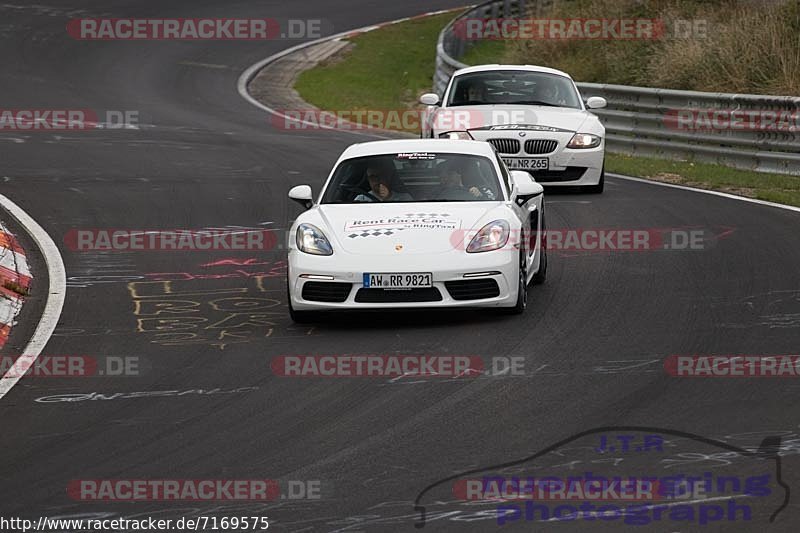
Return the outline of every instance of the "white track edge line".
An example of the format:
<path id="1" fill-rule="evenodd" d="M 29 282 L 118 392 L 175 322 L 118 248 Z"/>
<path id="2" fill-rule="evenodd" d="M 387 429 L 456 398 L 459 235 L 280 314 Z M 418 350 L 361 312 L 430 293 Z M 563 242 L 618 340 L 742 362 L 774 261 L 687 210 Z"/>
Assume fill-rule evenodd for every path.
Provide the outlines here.
<path id="1" fill-rule="evenodd" d="M 40 320 L 22 355 L 26 359 L 14 365 L 0 380 L 0 400 L 4 397 L 16 384 L 41 353 L 55 329 L 61 314 L 66 294 L 66 276 L 64 263 L 56 244 L 41 226 L 21 208 L 6 196 L 0 194 L 0 205 L 16 220 L 32 238 L 44 257 L 47 269 L 49 286 L 47 300 Z"/>
<path id="2" fill-rule="evenodd" d="M 336 34 L 296 45 L 261 60 L 247 68 L 240 76 L 237 81 L 237 89 L 241 97 L 253 105 L 271 114 L 292 122 L 299 123 L 321 129 L 327 129 L 349 133 L 356 135 L 386 139 L 391 138 L 379 134 L 349 130 L 320 125 L 290 117 L 258 101 L 249 94 L 247 87 L 254 77 L 267 65 L 295 52 L 309 47 L 361 33 L 372 31 L 385 26 L 407 21 L 413 18 L 436 15 L 458 10 L 463 8 L 455 8 L 430 12 L 413 17 L 406 17 L 376 25 L 372 25 L 346 31 Z"/>
<path id="3" fill-rule="evenodd" d="M 674 188 L 689 191 L 717 196 L 740 201 L 776 208 L 797 212 L 800 212 L 800 207 L 798 207 L 761 200 L 731 194 L 722 192 L 697 188 L 651 180 L 607 172 L 606 174 L 611 178 L 635 181 L 652 185 Z"/>

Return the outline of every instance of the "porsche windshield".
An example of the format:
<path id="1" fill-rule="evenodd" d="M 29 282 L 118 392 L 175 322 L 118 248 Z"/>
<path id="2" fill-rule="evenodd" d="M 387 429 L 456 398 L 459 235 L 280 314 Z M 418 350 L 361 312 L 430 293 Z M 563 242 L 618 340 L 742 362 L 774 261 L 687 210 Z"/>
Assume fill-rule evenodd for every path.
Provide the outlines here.
<path id="1" fill-rule="evenodd" d="M 487 71 L 464 74 L 454 79 L 446 106 L 487 105 L 507 104 L 512 105 L 535 105 L 581 109 L 580 98 L 571 80 L 566 77 L 547 73 L 515 70 L 511 71 Z"/>
<path id="2" fill-rule="evenodd" d="M 503 199 L 503 194 L 494 165 L 487 157 L 464 154 L 426 152 L 377 155 L 344 160 L 336 169 L 323 195 L 322 204 L 424 202 L 437 202 L 494 201 Z"/>

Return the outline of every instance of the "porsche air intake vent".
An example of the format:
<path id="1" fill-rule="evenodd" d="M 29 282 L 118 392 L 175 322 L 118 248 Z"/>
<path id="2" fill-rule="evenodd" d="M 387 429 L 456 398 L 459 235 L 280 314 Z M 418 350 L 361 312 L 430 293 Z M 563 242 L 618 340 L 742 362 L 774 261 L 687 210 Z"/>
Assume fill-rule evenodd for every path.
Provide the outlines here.
<path id="1" fill-rule="evenodd" d="M 444 283 L 451 297 L 455 300 L 474 300 L 492 298 L 499 296 L 500 292 L 497 282 L 493 279 L 475 279 L 477 280 L 449 281 Z"/>
<path id="2" fill-rule="evenodd" d="M 302 294 L 302 298 L 309 301 L 328 302 L 340 303 L 346 301 L 352 288 L 352 283 L 332 282 L 320 282 L 310 281 L 303 284 Z"/>

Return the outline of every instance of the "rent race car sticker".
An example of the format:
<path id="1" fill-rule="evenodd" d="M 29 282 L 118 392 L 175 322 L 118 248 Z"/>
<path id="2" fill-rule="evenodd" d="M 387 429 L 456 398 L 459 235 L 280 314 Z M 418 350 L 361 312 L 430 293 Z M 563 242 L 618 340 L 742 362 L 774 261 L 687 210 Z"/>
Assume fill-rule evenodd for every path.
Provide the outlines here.
<path id="1" fill-rule="evenodd" d="M 373 236 L 390 235 L 397 231 L 412 229 L 425 230 L 454 230 L 460 227 L 462 220 L 454 218 L 450 214 L 424 213 L 411 213 L 402 215 L 383 218 L 357 219 L 345 222 L 344 231 L 351 232 L 350 238 L 358 236 Z"/>

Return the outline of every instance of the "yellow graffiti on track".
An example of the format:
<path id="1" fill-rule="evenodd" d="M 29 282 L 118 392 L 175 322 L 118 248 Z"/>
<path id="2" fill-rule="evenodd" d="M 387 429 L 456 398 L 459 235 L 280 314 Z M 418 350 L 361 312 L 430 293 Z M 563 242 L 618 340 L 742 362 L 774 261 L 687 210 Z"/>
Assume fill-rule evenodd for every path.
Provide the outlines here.
<path id="1" fill-rule="evenodd" d="M 136 331 L 151 336 L 151 342 L 165 346 L 194 345 L 208 345 L 224 350 L 227 345 L 249 342 L 259 338 L 270 337 L 281 324 L 287 324 L 286 312 L 281 307 L 283 302 L 265 296 L 267 292 L 276 293 L 265 288 L 263 276 L 257 276 L 248 280 L 248 287 L 205 289 L 184 281 L 158 281 L 130 282 L 127 286 L 133 302 L 133 311 L 136 318 Z M 308 335 L 306 331 L 293 331 L 297 335 Z"/>

